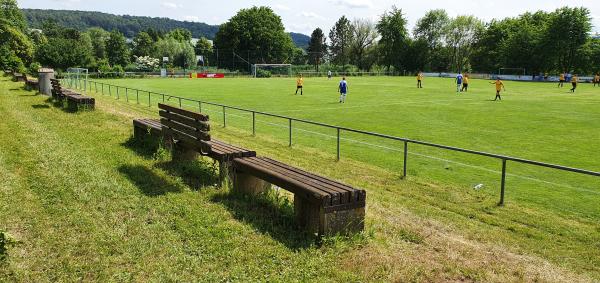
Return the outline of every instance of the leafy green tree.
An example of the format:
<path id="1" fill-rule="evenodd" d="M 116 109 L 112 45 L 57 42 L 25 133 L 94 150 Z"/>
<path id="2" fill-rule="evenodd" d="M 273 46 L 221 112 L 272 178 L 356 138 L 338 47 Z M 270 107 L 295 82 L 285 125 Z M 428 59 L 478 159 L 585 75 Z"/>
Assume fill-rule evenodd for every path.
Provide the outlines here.
<path id="1" fill-rule="evenodd" d="M 1 54 L 2 58 L 0 58 L 0 66 L 10 69 L 18 69 L 22 70 L 24 66 L 28 65 L 31 63 L 34 51 L 33 45 L 29 38 L 17 27 L 5 19 L 0 19 L 0 46 L 3 50 Z"/>
<path id="2" fill-rule="evenodd" d="M 416 41 L 428 43 L 425 49 L 414 50 L 420 53 L 416 56 L 423 59 L 425 64 L 423 68 L 434 71 L 446 71 L 449 65 L 449 59 L 447 50 L 444 45 L 444 40 L 450 21 L 449 17 L 445 10 L 439 9 L 428 11 L 422 18 L 418 20 L 414 29 L 413 34 Z M 416 45 L 422 45 L 420 43 Z"/>
<path id="3" fill-rule="evenodd" d="M 189 30 L 181 28 L 178 28 L 171 31 L 167 34 L 167 37 L 170 37 L 178 41 L 182 42 L 187 41 L 185 42 L 190 42 L 192 38 L 192 34 Z"/>
<path id="4" fill-rule="evenodd" d="M 322 62 L 327 50 L 326 38 L 323 32 L 320 28 L 317 28 L 312 32 L 311 37 L 307 51 L 308 51 L 308 56 L 310 60 L 309 62 L 314 65 L 317 72 L 319 71 L 319 66 Z"/>
<path id="5" fill-rule="evenodd" d="M 133 40 L 133 54 L 136 56 L 148 56 L 155 53 L 155 42 L 151 36 L 146 32 L 139 32 Z"/>
<path id="6" fill-rule="evenodd" d="M 95 27 L 87 30 L 87 34 L 88 33 L 91 40 L 93 50 L 93 54 L 96 59 L 102 59 L 107 58 L 106 43 L 109 37 L 109 33 L 101 28 Z"/>
<path id="7" fill-rule="evenodd" d="M 156 43 L 156 53 L 154 57 L 159 58 L 165 57 L 169 57 L 169 62 L 174 66 L 188 69 L 196 67 L 196 57 L 194 49 L 190 42 L 181 42 L 171 37 L 167 37 L 167 38 L 160 40 Z"/>
<path id="8" fill-rule="evenodd" d="M 445 37 L 446 44 L 451 52 L 451 70 L 459 72 L 469 71 L 470 67 L 470 63 L 469 59 L 473 49 L 473 47 L 477 39 L 476 35 L 484 28 L 483 23 L 478 19 L 473 16 L 459 16 L 452 20 L 449 25 Z"/>
<path id="9" fill-rule="evenodd" d="M 234 52 L 246 52 L 250 62 L 257 63 L 281 63 L 286 61 L 293 52 L 294 46 L 289 34 L 286 33 L 280 17 L 274 13 L 271 8 L 263 6 L 240 10 L 237 14 L 228 21 L 221 25 L 214 41 L 215 47 L 219 49 L 230 50 Z"/>
<path id="10" fill-rule="evenodd" d="M 333 28 L 330 31 L 329 36 L 330 42 L 329 49 L 333 64 L 344 65 L 348 64 L 350 60 L 349 55 L 349 45 L 353 38 L 352 26 L 349 20 L 343 15 L 335 24 Z"/>
<path id="11" fill-rule="evenodd" d="M 107 57 L 111 65 L 115 65 L 126 66 L 130 61 L 130 51 L 126 41 L 126 39 L 122 33 L 116 30 L 114 30 L 110 33 L 106 43 Z"/>
<path id="12" fill-rule="evenodd" d="M 88 67 L 92 65 L 94 61 L 92 51 L 91 40 L 88 35 L 83 35 L 79 31 L 72 29 L 66 29 L 57 25 L 51 21 L 44 24 L 44 33 L 47 38 L 47 42 L 39 46 L 36 50 L 36 60 L 42 64 L 42 65 L 64 70 L 70 67 Z"/>
<path id="13" fill-rule="evenodd" d="M 554 59 L 558 70 L 564 71 L 573 69 L 575 60 L 580 50 L 587 41 L 592 27 L 590 15 L 590 11 L 586 8 L 574 8 L 564 7 L 557 10 L 551 14 L 548 25 L 548 32 L 546 33 L 545 44 L 550 51 L 550 59 Z"/>
<path id="14" fill-rule="evenodd" d="M 390 66 L 392 66 L 398 70 L 403 69 L 403 62 L 409 42 L 408 32 L 406 27 L 407 21 L 403 14 L 401 9 L 397 9 L 394 5 L 391 11 L 387 12 L 387 11 L 382 15 L 376 26 L 377 30 L 381 36 L 379 43 L 379 49 L 382 56 L 381 61 L 387 68 L 389 72 Z"/>
<path id="15" fill-rule="evenodd" d="M 0 0 L 0 19 L 5 19 L 9 24 L 18 29 L 23 33 L 27 33 L 27 24 L 23 15 L 19 8 L 16 0 Z"/>
<path id="16" fill-rule="evenodd" d="M 374 63 L 376 58 L 374 53 L 375 49 L 376 41 L 378 34 L 374 24 L 370 21 L 365 19 L 355 19 L 352 23 L 352 29 L 353 35 L 350 44 L 350 54 L 351 62 L 358 66 L 361 70 L 369 70 Z"/>
<path id="17" fill-rule="evenodd" d="M 210 62 L 213 61 L 214 53 L 213 46 L 211 42 L 207 39 L 205 37 L 201 37 L 196 43 L 195 47 L 194 47 L 196 55 L 200 55 L 204 56 L 204 64 L 206 65 L 210 65 Z"/>

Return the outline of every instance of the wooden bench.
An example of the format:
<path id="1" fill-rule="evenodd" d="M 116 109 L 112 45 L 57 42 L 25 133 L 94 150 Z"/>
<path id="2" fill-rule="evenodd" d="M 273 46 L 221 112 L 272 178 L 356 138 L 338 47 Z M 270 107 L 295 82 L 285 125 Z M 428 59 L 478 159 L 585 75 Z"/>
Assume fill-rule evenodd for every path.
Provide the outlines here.
<path id="1" fill-rule="evenodd" d="M 24 75 L 25 77 L 25 85 L 28 90 L 35 90 L 39 91 L 39 83 L 37 79 L 31 78 L 26 75 Z"/>
<path id="2" fill-rule="evenodd" d="M 26 76 L 25 78 L 24 74 L 18 73 L 13 73 L 14 81 L 19 82 L 25 82 L 26 80 Z"/>
<path id="3" fill-rule="evenodd" d="M 85 96 L 62 87 L 59 80 L 55 79 L 51 79 L 52 91 L 51 89 L 53 99 L 61 103 L 67 102 L 67 107 L 72 110 L 77 110 L 81 107 L 84 107 L 86 109 L 93 109 L 95 106 L 95 100 L 93 97 Z"/>
<path id="4" fill-rule="evenodd" d="M 164 128 L 170 126 L 169 117 L 170 115 L 164 112 L 168 110 L 173 111 L 178 111 L 180 115 L 191 117 L 205 117 L 205 120 L 198 120 L 202 122 L 202 131 L 208 134 L 210 130 L 209 117 L 205 115 L 162 104 L 159 105 L 161 119 L 137 119 L 133 120 L 134 132 L 134 137 L 137 139 L 142 139 L 149 134 L 154 139 L 164 139 L 165 134 L 167 133 Z M 211 138 L 205 141 L 210 148 L 209 152 L 204 152 L 203 154 L 219 162 L 222 171 L 231 167 L 230 164 L 234 158 L 243 157 L 249 157 L 256 156 L 256 152 L 222 142 Z"/>
<path id="5" fill-rule="evenodd" d="M 260 194 L 269 188 L 269 183 L 289 191 L 294 194 L 294 207 L 298 224 L 310 232 L 322 235 L 330 235 L 338 233 L 354 233 L 364 230 L 364 223 L 366 200 L 366 191 L 349 186 L 322 176 L 317 175 L 266 157 L 248 157 L 234 159 L 234 190 L 250 194 Z"/>
<path id="6" fill-rule="evenodd" d="M 180 161 L 185 160 L 192 160 L 197 158 L 199 154 L 205 155 L 210 152 L 212 146 L 207 142 L 211 140 L 209 132 L 210 128 L 208 121 L 209 116 L 164 104 L 159 104 L 159 110 L 161 130 L 164 140 L 168 145 L 172 145 L 173 153 L 173 158 Z"/>

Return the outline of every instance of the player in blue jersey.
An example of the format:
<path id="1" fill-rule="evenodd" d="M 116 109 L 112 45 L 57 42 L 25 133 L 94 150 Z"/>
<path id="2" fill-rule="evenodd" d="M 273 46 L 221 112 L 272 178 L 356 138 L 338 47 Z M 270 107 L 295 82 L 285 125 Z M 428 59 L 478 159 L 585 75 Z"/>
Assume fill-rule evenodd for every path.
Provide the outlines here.
<path id="1" fill-rule="evenodd" d="M 456 81 L 457 88 L 456 89 L 457 93 L 461 92 L 461 88 L 463 83 L 463 75 L 459 72 L 455 79 Z"/>
<path id="2" fill-rule="evenodd" d="M 348 85 L 345 79 L 345 77 L 343 77 L 339 84 L 340 99 L 340 103 L 345 103 L 347 93 L 348 89 Z"/>

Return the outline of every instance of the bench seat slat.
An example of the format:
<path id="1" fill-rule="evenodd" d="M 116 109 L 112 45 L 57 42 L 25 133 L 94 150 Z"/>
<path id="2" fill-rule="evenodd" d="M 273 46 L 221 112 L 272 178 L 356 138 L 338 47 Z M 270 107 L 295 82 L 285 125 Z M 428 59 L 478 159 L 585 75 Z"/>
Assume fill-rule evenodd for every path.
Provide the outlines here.
<path id="1" fill-rule="evenodd" d="M 279 173 L 271 171 L 261 166 L 258 166 L 251 161 L 252 158 L 236 158 L 234 160 L 235 168 L 241 170 L 266 181 L 286 189 L 297 195 L 303 196 L 303 198 L 312 203 L 324 206 L 328 205 L 330 197 L 331 195 L 295 180 L 291 180 L 285 176 Z"/>
<path id="2" fill-rule="evenodd" d="M 175 121 L 186 126 L 188 126 L 192 128 L 197 128 L 202 130 L 203 131 L 209 131 L 210 129 L 210 124 L 205 121 L 200 121 L 194 120 L 176 113 L 172 113 L 162 110 L 163 111 L 159 111 L 159 115 L 163 118 L 170 120 Z"/>

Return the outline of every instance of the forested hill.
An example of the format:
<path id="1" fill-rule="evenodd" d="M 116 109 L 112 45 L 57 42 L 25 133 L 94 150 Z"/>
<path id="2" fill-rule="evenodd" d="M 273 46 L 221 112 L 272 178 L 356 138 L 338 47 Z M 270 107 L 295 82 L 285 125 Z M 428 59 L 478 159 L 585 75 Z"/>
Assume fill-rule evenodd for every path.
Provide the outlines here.
<path id="1" fill-rule="evenodd" d="M 209 25 L 204 23 L 181 21 L 165 18 L 155 18 L 149 17 L 124 15 L 122 16 L 99 12 L 83 11 L 57 10 L 23 9 L 22 10 L 31 28 L 41 28 L 44 21 L 51 19 L 55 21 L 60 25 L 81 30 L 85 30 L 91 27 L 100 27 L 109 31 L 116 29 L 122 32 L 127 37 L 132 38 L 139 32 L 150 28 L 163 31 L 169 31 L 178 28 L 184 28 L 190 30 L 195 38 L 205 37 L 212 40 L 220 27 L 216 25 Z M 307 46 L 310 39 L 308 36 L 296 33 L 289 33 L 296 45 L 303 48 Z"/>

